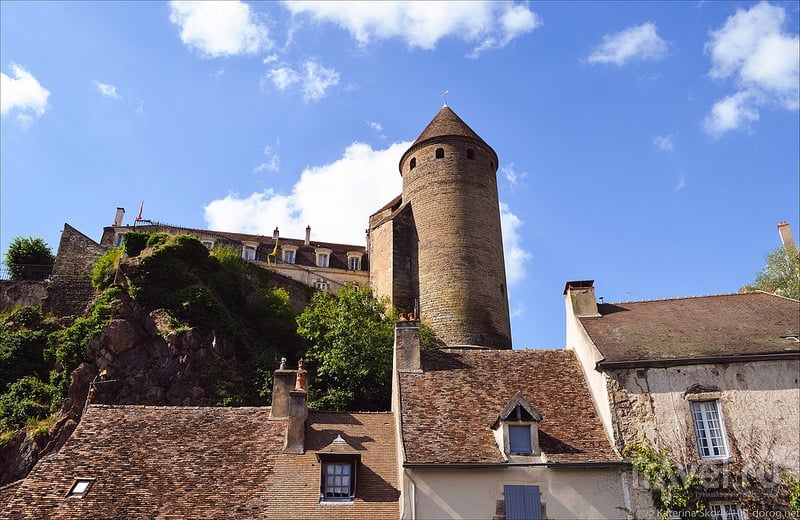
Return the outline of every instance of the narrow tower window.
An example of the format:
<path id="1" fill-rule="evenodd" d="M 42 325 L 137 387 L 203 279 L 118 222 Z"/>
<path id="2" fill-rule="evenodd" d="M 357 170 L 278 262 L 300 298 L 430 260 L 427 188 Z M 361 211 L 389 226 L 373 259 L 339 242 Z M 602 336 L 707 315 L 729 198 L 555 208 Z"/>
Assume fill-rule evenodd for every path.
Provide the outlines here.
<path id="1" fill-rule="evenodd" d="M 443 148 L 437 148 L 435 151 L 435 157 L 438 159 L 444 158 L 444 152 Z"/>
<path id="2" fill-rule="evenodd" d="M 467 153 L 466 151 L 468 161 L 469 160 L 474 160 L 475 156 L 474 151 L 473 149 L 467 149 Z"/>
<path id="3" fill-rule="evenodd" d="M 414 169 L 416 166 L 416 158 L 412 158 L 410 161 L 409 169 Z"/>

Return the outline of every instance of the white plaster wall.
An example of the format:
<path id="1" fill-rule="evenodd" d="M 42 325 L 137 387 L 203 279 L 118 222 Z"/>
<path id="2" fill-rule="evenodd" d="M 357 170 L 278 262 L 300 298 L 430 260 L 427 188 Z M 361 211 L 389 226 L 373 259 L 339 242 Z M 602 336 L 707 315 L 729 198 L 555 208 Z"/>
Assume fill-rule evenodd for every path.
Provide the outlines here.
<path id="1" fill-rule="evenodd" d="M 797 474 L 800 468 L 800 361 L 795 360 L 739 363 L 691 365 L 678 367 L 620 370 L 609 372 L 626 388 L 632 407 L 626 412 L 629 417 L 619 418 L 620 433 L 627 444 L 643 434 L 660 445 L 667 447 L 685 464 L 695 465 L 699 458 L 686 390 L 694 385 L 719 388 L 719 392 L 704 392 L 700 396 L 719 399 L 721 410 L 732 457 L 746 463 L 758 463 L 767 466 L 777 464 Z"/>
<path id="2" fill-rule="evenodd" d="M 614 434 L 610 401 L 607 389 L 606 375 L 594 369 L 596 364 L 602 357 L 579 320 L 575 315 L 569 293 L 565 296 L 566 314 L 566 349 L 575 351 L 590 391 L 595 406 L 607 435 L 614 446 Z"/>
<path id="3" fill-rule="evenodd" d="M 622 508 L 630 507 L 629 494 L 623 490 L 623 473 L 630 484 L 631 478 L 630 471 L 622 467 L 581 469 L 552 469 L 541 466 L 525 467 L 451 469 L 406 469 L 405 473 L 403 519 L 490 519 L 497 514 L 497 500 L 503 500 L 503 485 L 536 485 L 540 487 L 544 518 L 551 519 L 626 519 L 626 514 Z"/>

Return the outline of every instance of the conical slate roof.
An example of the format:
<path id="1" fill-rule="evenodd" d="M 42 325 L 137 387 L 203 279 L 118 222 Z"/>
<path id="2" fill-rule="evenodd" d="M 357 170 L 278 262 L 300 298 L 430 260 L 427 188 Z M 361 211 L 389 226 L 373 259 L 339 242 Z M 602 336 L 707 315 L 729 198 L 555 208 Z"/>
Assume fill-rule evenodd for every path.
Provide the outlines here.
<path id="1" fill-rule="evenodd" d="M 476 133 L 448 106 L 444 105 L 433 119 L 414 142 L 412 148 L 421 143 L 428 140 L 445 136 L 456 136 L 472 138 L 486 144 L 480 136 Z"/>

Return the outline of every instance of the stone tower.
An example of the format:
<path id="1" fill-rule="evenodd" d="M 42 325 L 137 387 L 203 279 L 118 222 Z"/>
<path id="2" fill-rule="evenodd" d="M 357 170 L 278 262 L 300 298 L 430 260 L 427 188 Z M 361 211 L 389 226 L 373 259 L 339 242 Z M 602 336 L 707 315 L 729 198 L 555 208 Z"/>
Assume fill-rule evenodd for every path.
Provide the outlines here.
<path id="1" fill-rule="evenodd" d="M 400 311 L 418 309 L 421 320 L 430 323 L 447 345 L 476 345 L 498 349 L 511 349 L 510 326 L 496 176 L 498 161 L 495 151 L 449 108 L 445 105 L 401 158 L 399 166 L 403 181 L 403 194 L 370 217 L 371 284 L 377 294 L 388 296 Z"/>

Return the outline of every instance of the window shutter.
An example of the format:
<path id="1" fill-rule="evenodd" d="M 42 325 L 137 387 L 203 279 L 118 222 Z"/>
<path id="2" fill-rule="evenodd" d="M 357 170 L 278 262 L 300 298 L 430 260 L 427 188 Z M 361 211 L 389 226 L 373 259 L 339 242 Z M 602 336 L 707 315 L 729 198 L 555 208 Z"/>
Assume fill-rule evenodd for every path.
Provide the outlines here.
<path id="1" fill-rule="evenodd" d="M 504 490 L 506 520 L 541 520 L 541 500 L 539 486 L 505 485 Z"/>

